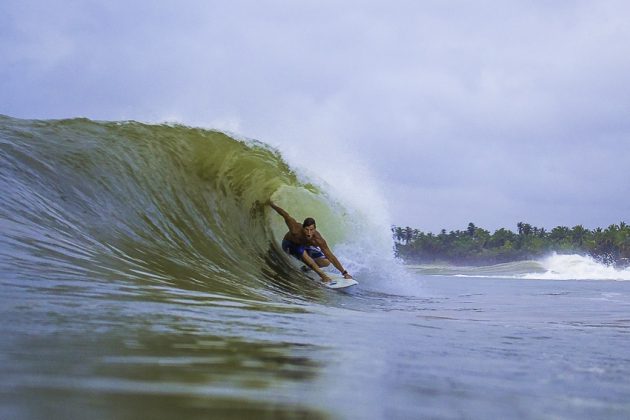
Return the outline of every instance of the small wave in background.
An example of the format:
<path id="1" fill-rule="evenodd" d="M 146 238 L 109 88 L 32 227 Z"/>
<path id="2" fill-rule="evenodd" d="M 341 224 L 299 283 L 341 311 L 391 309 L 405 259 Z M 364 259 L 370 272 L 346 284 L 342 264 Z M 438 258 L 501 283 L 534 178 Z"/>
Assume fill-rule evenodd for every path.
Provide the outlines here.
<path id="1" fill-rule="evenodd" d="M 539 260 L 520 261 L 479 267 L 440 265 L 412 265 L 408 267 L 412 270 L 426 275 L 434 275 L 488 278 L 510 278 L 550 280 L 616 280 L 621 281 L 630 280 L 630 268 L 620 268 L 599 262 L 589 256 L 573 254 L 567 255 L 555 253 Z"/>
<path id="2" fill-rule="evenodd" d="M 630 268 L 619 268 L 599 262 L 589 256 L 571 254 L 567 255 L 554 254 L 543 259 L 538 262 L 543 270 L 542 272 L 526 273 L 522 278 L 533 279 L 562 280 L 630 280 Z"/>

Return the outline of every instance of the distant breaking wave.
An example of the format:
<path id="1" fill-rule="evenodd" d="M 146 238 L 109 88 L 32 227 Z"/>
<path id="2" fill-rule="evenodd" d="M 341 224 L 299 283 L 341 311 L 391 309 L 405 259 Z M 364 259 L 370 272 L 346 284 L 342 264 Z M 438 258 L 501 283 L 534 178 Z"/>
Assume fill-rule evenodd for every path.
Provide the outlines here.
<path id="1" fill-rule="evenodd" d="M 429 275 L 444 275 L 464 277 L 495 278 L 516 278 L 536 280 L 616 280 L 621 281 L 630 280 L 630 268 L 623 269 L 601 263 L 589 256 L 577 255 L 561 255 L 555 253 L 540 260 L 522 261 L 479 267 L 462 267 L 438 265 L 419 265 L 409 266 L 414 270 Z"/>
<path id="2" fill-rule="evenodd" d="M 544 271 L 537 273 L 526 273 L 522 278 L 537 279 L 564 280 L 630 280 L 630 268 L 620 269 L 611 265 L 607 265 L 597 261 L 590 256 L 576 255 L 566 255 L 554 254 L 546 258 L 542 259 L 539 263 Z"/>
<path id="3" fill-rule="evenodd" d="M 286 229 L 282 219 L 262 204 L 273 198 L 296 217 L 314 216 L 331 246 L 342 250 L 349 237 L 355 238 L 367 221 L 357 212 L 332 199 L 315 183 L 301 176 L 285 162 L 279 152 L 261 142 L 238 140 L 220 132 L 174 125 L 150 125 L 133 122 L 97 122 L 86 119 L 46 121 L 16 119 L 0 116 L 0 187 L 3 197 L 0 206 L 0 271 L 3 280 L 17 285 L 35 281 L 89 281 L 108 282 L 131 281 L 136 284 L 165 285 L 244 297 L 276 296 L 280 293 L 303 294 L 314 289 L 290 263 L 278 246 L 279 239 Z M 346 266 L 353 271 L 365 267 L 360 255 L 370 256 L 370 249 L 346 255 Z"/>

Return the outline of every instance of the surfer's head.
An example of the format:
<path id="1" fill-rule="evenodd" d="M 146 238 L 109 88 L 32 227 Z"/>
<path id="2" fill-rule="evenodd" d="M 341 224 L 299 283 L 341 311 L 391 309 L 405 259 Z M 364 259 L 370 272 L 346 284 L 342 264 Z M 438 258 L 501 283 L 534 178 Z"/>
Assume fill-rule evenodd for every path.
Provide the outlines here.
<path id="1" fill-rule="evenodd" d="M 314 219 L 310 217 L 309 217 L 304 220 L 303 225 L 303 231 L 305 236 L 309 239 L 311 239 L 316 229 L 316 223 Z"/>

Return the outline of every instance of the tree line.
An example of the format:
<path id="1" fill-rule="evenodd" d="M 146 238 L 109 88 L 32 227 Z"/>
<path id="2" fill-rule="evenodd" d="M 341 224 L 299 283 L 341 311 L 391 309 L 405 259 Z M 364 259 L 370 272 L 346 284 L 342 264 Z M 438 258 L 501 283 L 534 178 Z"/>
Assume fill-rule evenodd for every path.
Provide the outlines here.
<path id="1" fill-rule="evenodd" d="M 409 262 L 424 263 L 441 261 L 459 264 L 489 264 L 537 258 L 555 251 L 561 254 L 577 253 L 591 256 L 604 263 L 625 266 L 630 265 L 630 227 L 624 222 L 613 224 L 604 229 L 600 227 L 590 230 L 579 224 L 571 228 L 564 226 L 558 226 L 550 230 L 536 227 L 524 222 L 518 222 L 516 232 L 501 227 L 493 233 L 470 222 L 465 230 L 458 230 L 447 232 L 444 228 L 439 234 L 427 233 L 408 227 L 392 226 L 396 255 Z"/>

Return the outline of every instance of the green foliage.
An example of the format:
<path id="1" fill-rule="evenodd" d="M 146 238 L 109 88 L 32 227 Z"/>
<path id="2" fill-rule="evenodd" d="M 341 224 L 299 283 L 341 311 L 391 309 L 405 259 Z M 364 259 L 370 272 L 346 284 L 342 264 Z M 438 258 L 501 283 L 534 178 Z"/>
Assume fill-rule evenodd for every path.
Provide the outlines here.
<path id="1" fill-rule="evenodd" d="M 470 222 L 465 230 L 447 231 L 443 229 L 439 234 L 427 233 L 408 227 L 404 228 L 393 226 L 392 231 L 396 246 L 396 252 L 398 256 L 411 262 L 428 262 L 443 261 L 461 264 L 477 264 L 496 263 L 535 258 L 551 252 L 588 254 L 603 262 L 624 265 L 628 265 L 630 260 L 630 226 L 623 222 L 611 225 L 607 229 L 598 228 L 590 230 L 581 225 L 571 228 L 564 226 L 557 226 L 550 231 L 522 222 L 517 223 L 517 233 L 504 228 L 499 229 L 492 233 Z"/>

